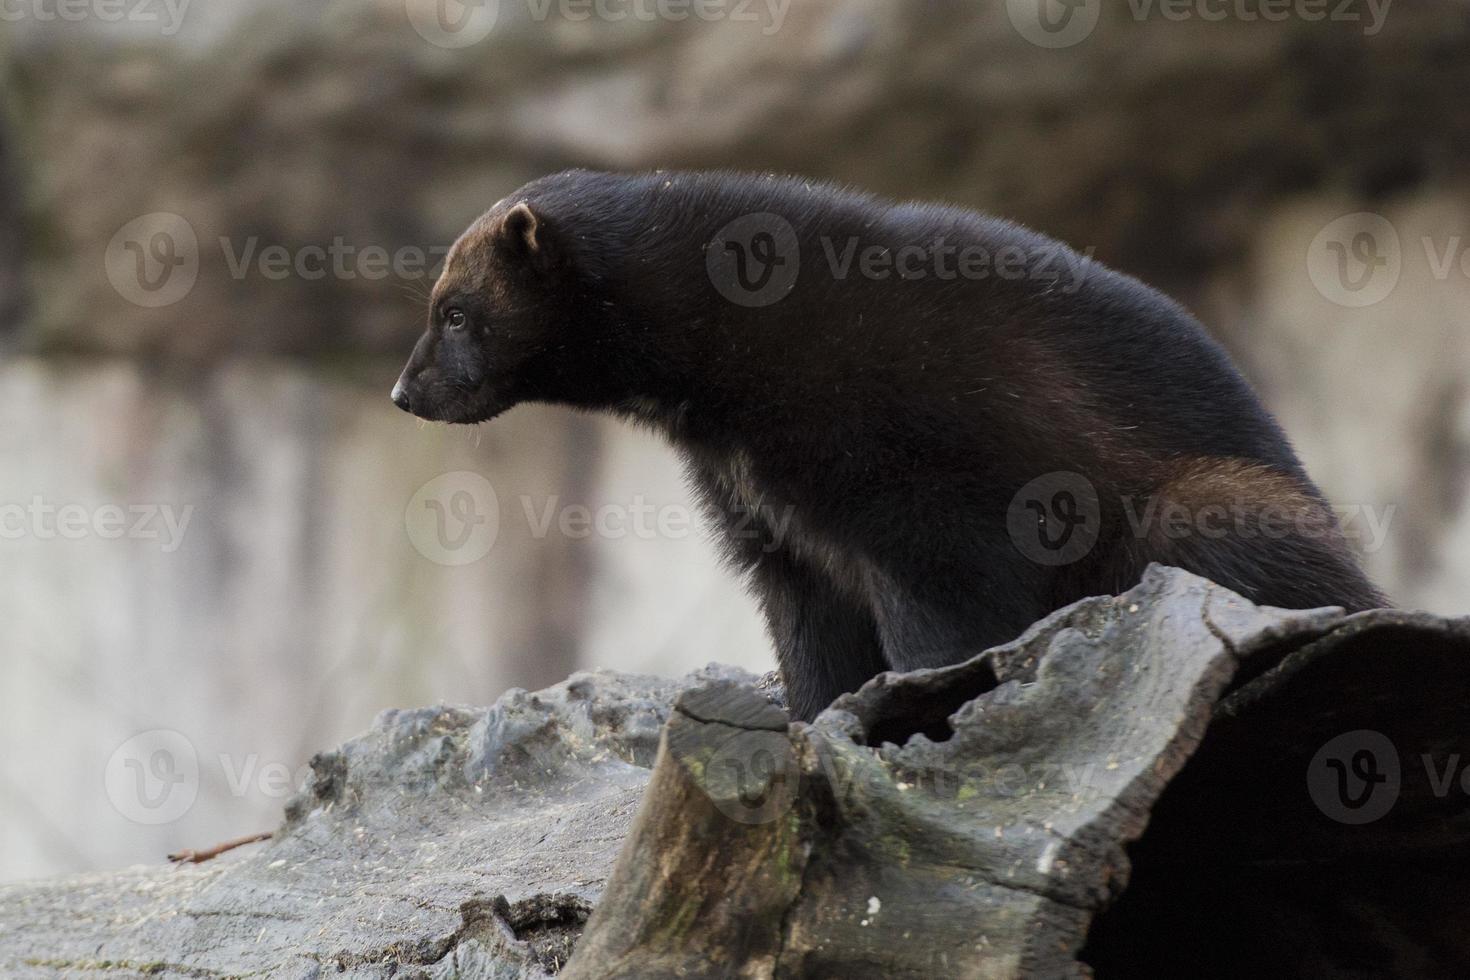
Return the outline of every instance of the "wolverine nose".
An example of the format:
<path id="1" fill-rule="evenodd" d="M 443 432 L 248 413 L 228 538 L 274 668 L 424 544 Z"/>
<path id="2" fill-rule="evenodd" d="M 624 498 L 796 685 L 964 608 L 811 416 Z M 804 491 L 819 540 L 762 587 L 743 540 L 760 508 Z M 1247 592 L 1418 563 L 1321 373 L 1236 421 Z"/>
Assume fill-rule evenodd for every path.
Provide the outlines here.
<path id="1" fill-rule="evenodd" d="M 395 384 L 390 396 L 394 404 L 405 412 L 411 411 L 410 400 L 401 379 Z"/>

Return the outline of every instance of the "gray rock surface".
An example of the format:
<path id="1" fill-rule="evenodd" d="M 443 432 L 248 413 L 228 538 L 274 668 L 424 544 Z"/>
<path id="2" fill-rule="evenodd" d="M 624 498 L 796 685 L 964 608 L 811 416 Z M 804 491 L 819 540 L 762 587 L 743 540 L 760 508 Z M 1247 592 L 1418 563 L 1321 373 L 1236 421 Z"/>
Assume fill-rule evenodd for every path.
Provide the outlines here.
<path id="1" fill-rule="evenodd" d="M 286 822 L 271 843 L 200 865 L 140 867 L 116 873 L 0 887 L 0 975 L 7 977 L 106 976 L 441 977 L 540 978 L 558 969 L 600 892 L 638 802 L 673 698 L 685 687 L 718 678 L 754 683 L 756 678 L 727 668 L 710 668 L 678 681 L 590 672 L 540 692 L 511 691 L 489 708 L 444 707 L 386 712 L 366 734 L 313 760 L 314 780 L 289 804 Z"/>
<path id="2" fill-rule="evenodd" d="M 270 845 L 195 868 L 148 868 L 0 888 L 0 975 L 547 978 L 650 980 L 663 977 L 1466 976 L 1470 963 L 1463 922 L 1470 882 L 1470 622 L 1389 610 L 1359 614 L 1261 609 L 1195 575 L 1155 566 L 1134 590 L 1061 609 L 1013 642 L 952 667 L 878 677 L 807 725 L 790 723 L 766 681 L 714 666 L 675 682 L 606 673 L 582 674 L 538 694 L 512 690 L 489 709 L 445 708 L 387 712 L 369 733 L 313 761 L 313 774 Z"/>

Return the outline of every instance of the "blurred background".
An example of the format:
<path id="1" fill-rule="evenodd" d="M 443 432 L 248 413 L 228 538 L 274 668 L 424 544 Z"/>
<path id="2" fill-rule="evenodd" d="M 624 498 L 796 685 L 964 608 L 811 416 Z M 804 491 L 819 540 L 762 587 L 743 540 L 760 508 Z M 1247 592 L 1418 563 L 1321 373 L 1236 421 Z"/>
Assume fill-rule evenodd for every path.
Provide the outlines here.
<path id="1" fill-rule="evenodd" d="M 640 431 L 550 408 L 525 407 L 478 429 L 425 426 L 395 409 L 386 396 L 424 321 L 424 299 L 446 247 L 476 215 L 528 179 L 561 168 L 730 167 L 800 172 L 892 195 L 957 201 L 1031 224 L 1180 298 L 1231 348 L 1357 536 L 1372 574 L 1401 605 L 1465 613 L 1470 568 L 1470 7 L 1462 0 L 1130 0 L 478 0 L 0 0 L 0 880 L 116 866 L 271 828 L 309 756 L 365 728 L 379 709 L 440 701 L 489 702 L 510 686 L 539 688 L 586 666 L 678 674 L 714 659 L 767 670 L 772 657 L 754 606 L 715 560 L 669 449 Z"/>

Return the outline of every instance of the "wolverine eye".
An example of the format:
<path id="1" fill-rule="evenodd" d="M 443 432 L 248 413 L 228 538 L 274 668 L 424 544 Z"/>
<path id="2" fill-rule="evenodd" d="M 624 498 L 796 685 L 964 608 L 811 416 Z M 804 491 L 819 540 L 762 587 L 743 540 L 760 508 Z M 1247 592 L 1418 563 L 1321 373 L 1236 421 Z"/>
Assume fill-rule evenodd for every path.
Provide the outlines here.
<path id="1" fill-rule="evenodd" d="M 448 310 L 445 316 L 445 323 L 452 329 L 463 329 L 467 323 L 467 316 L 462 310 L 455 308 Z"/>

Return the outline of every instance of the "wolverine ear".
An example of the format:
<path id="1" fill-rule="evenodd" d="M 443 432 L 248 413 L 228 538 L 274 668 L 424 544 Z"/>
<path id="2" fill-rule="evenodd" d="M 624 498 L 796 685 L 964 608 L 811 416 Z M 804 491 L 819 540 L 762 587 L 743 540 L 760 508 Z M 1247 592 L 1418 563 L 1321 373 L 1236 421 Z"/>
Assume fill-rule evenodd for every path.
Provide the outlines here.
<path id="1" fill-rule="evenodd" d="M 501 230 L 500 243 L 509 253 L 521 257 L 545 260 L 547 251 L 546 230 L 543 222 L 527 202 L 522 201 L 513 206 L 504 219 Z"/>

